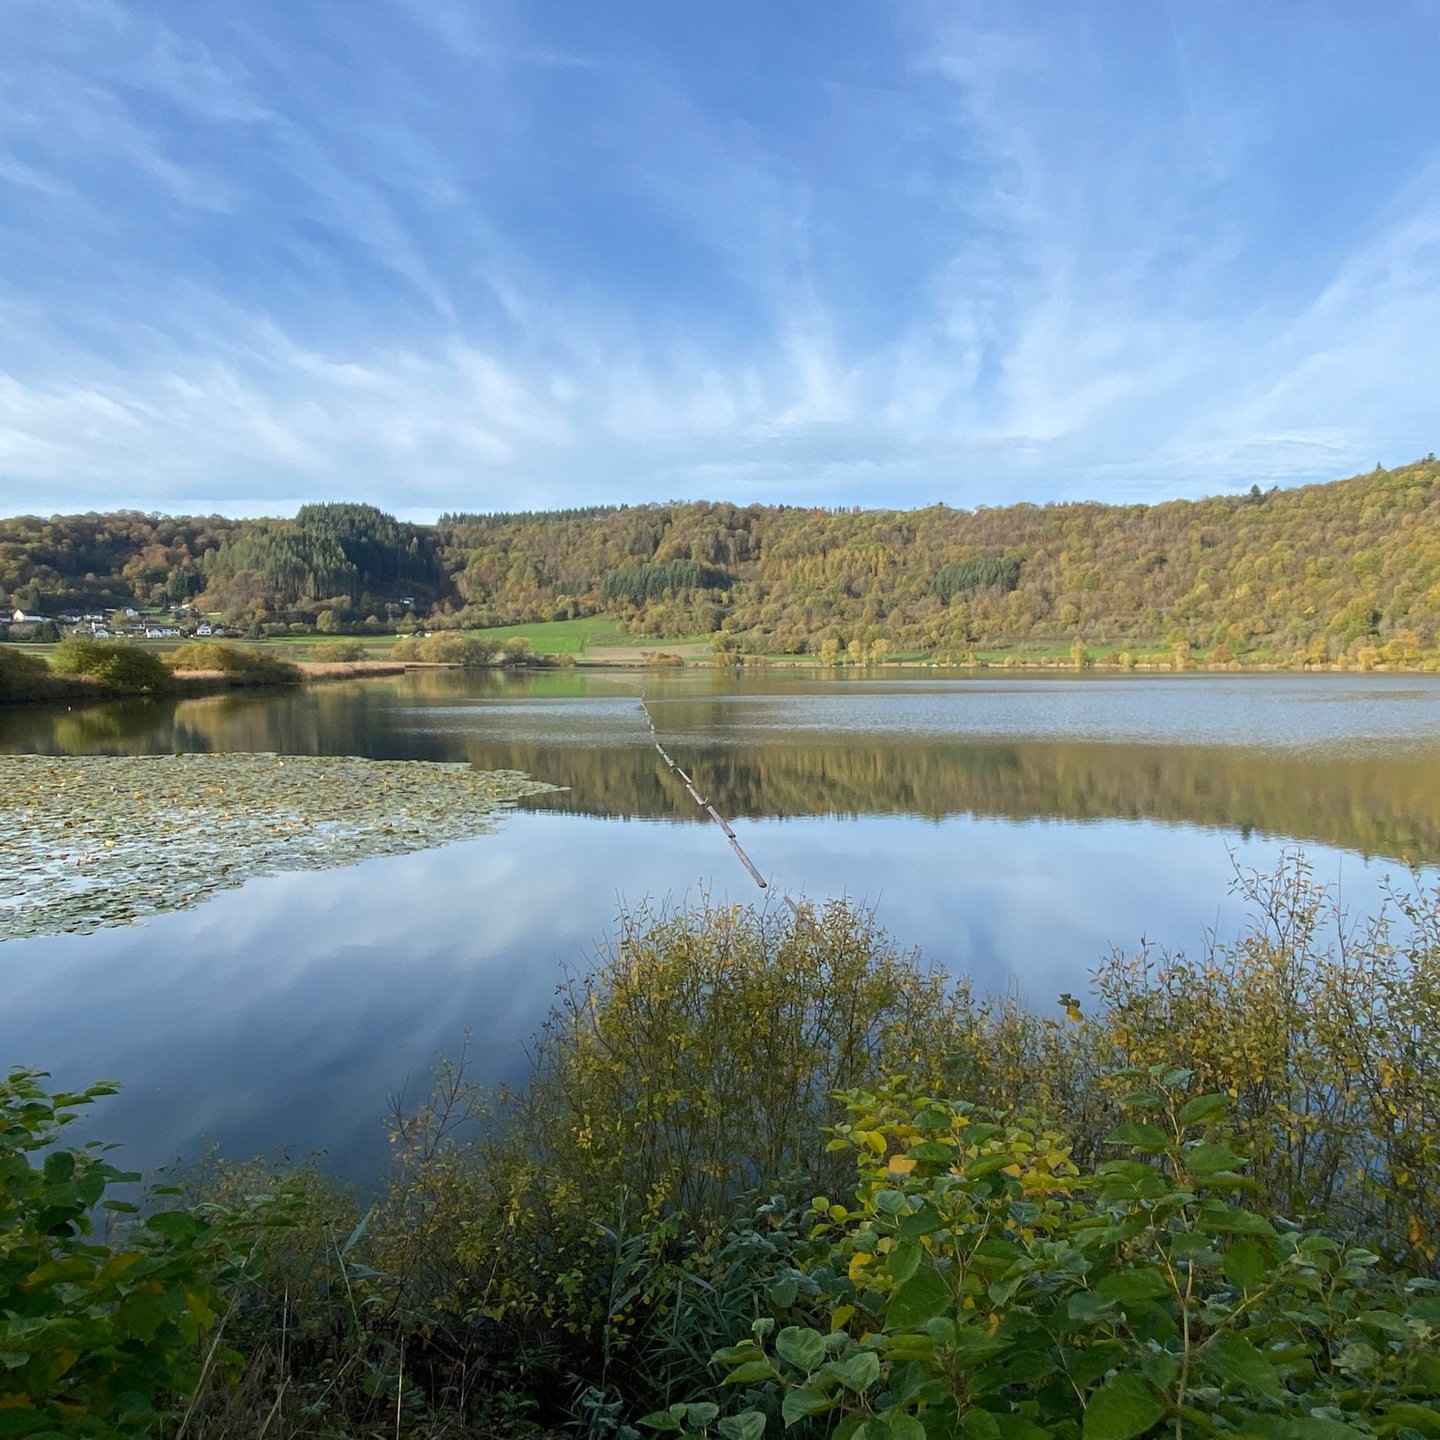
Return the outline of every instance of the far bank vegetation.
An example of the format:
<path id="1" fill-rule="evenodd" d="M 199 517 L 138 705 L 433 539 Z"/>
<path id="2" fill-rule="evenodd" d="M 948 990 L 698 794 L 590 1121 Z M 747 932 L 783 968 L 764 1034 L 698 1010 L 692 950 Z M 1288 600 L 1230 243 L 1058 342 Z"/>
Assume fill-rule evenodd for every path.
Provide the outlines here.
<path id="1" fill-rule="evenodd" d="M 245 634 L 415 635 L 605 616 L 637 639 L 710 641 L 715 655 L 807 656 L 829 663 L 871 663 L 921 656 L 964 662 L 984 653 L 1041 656 L 1061 665 L 1312 665 L 1413 667 L 1435 658 L 1440 627 L 1440 462 L 1427 459 L 1330 483 L 1151 505 L 1058 504 L 905 511 L 807 508 L 699 502 L 515 514 L 456 513 L 431 526 L 410 525 L 363 505 L 310 505 L 286 520 L 171 519 L 130 513 L 0 520 L 0 606 L 46 614 L 93 605 L 193 606 Z"/>

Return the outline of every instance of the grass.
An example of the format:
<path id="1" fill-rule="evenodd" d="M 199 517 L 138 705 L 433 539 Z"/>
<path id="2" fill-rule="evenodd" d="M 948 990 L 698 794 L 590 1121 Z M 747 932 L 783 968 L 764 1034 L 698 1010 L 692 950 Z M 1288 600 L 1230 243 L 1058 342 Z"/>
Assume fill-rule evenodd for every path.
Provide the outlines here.
<path id="1" fill-rule="evenodd" d="M 610 617 L 596 616 L 581 619 L 513 625 L 468 632 L 483 638 L 500 642 L 516 637 L 529 638 L 535 654 L 562 654 L 585 655 L 588 650 L 645 644 L 658 649 L 662 643 L 628 635 L 622 630 L 618 621 Z"/>

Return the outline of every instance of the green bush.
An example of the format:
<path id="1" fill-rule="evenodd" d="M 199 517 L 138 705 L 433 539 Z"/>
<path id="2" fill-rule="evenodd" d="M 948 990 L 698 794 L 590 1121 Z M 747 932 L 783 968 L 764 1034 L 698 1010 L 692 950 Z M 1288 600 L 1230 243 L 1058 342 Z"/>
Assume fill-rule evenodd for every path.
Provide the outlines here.
<path id="1" fill-rule="evenodd" d="M 561 987 L 560 1000 L 535 1048 L 529 1087 L 515 1109 L 532 1154 L 545 1160 L 551 1186 L 573 1186 L 577 1197 L 624 1189 L 654 1215 L 681 1214 L 691 1224 L 727 1216 L 739 1192 L 791 1179 L 811 1192 L 827 1182 L 834 1165 L 814 1153 L 813 1137 L 837 1113 L 834 1092 L 900 1072 L 935 1079 L 952 1034 L 953 1010 L 944 978 L 902 952 L 865 909 L 836 900 L 819 907 L 701 906 L 693 910 L 657 913 L 645 908 L 622 915 L 620 940 L 604 949 L 592 975 Z"/>
<path id="2" fill-rule="evenodd" d="M 41 656 L 23 653 L 6 644 L 0 644 L 0 704 L 46 699 L 57 690 L 51 668 Z"/>
<path id="3" fill-rule="evenodd" d="M 501 648 L 492 640 L 452 633 L 439 633 L 423 637 L 409 637 L 398 640 L 392 648 L 391 656 L 398 660 L 460 665 L 467 667 L 481 667 L 490 665 Z"/>
<path id="4" fill-rule="evenodd" d="M 1085 1006 L 1069 996 L 1064 1020 L 1046 1018 L 1011 1000 L 970 1005 L 960 1020 L 954 1092 L 991 1107 L 1034 1106 L 1074 1137 L 1082 1163 L 1096 1162 L 1108 1124 L 1097 1081 L 1116 1068 L 1177 1064 L 1194 1071 L 1205 1088 L 1234 1097 L 1233 1125 L 1248 1156 L 1259 1208 L 1363 1239 L 1397 1267 L 1440 1272 L 1440 1220 L 1432 1199 L 1440 1190 L 1440 1051 L 1417 1038 L 1440 1033 L 1440 891 L 1394 890 L 1377 914 L 1358 924 L 1345 915 L 1299 854 L 1289 854 L 1269 873 L 1242 873 L 1235 881 L 1253 919 L 1236 941 L 1211 940 L 1200 953 L 1114 953 L 1097 967 Z"/>
<path id="5" fill-rule="evenodd" d="M 40 1071 L 12 1070 L 0 1084 L 0 1430 L 5 1436 L 122 1436 L 154 1434 L 177 1415 L 203 1375 L 202 1342 L 217 1322 L 218 1282 L 235 1263 L 235 1249 L 222 1230 L 191 1213 L 169 1209 L 138 1219 L 134 1205 L 106 1197 L 111 1186 L 138 1179 L 110 1165 L 97 1143 L 66 1149 L 59 1140 L 79 1109 L 116 1089 L 103 1083 L 77 1093 L 50 1093 Z M 93 1235 L 96 1212 L 122 1217 L 118 1238 L 102 1239 Z"/>
<path id="6" fill-rule="evenodd" d="M 849 1116 L 832 1141 L 856 1156 L 860 1184 L 850 1205 L 814 1201 L 809 1255 L 774 1274 L 771 1294 L 788 1326 L 766 1316 L 715 1357 L 729 1383 L 745 1392 L 742 1410 L 716 1426 L 725 1440 L 752 1440 L 817 1416 L 842 1440 L 917 1440 L 940 1435 L 1005 1440 L 1123 1440 L 1163 1431 L 1178 1437 L 1247 1436 L 1297 1440 L 1440 1434 L 1440 1284 L 1378 1273 L 1376 1256 L 1242 1205 L 1244 1160 L 1229 1145 L 1224 1094 L 1189 1094 L 1191 1072 L 1157 1067 L 1117 1077 L 1132 1089 L 1115 1107 L 1130 1118 L 1107 1138 L 1108 1158 L 1090 1175 L 1078 1172 L 1063 1136 L 1026 1115 L 990 1116 L 963 1101 L 891 1090 L 848 1095 Z M 719 1408 L 709 1399 L 656 1412 L 645 1422 L 661 1432 L 692 1432 L 715 1423 Z"/>
<path id="7" fill-rule="evenodd" d="M 865 911 L 837 902 L 798 911 L 706 906 L 691 913 L 629 913 L 590 976 L 569 982 L 534 1048 L 525 1089 L 492 1097 L 467 1085 L 454 1069 L 442 1070 L 438 1100 L 396 1121 L 400 1166 L 367 1238 L 367 1260 L 379 1273 L 404 1278 L 393 1302 L 407 1312 L 457 1318 L 478 1312 L 539 1343 L 561 1346 L 577 1375 L 632 1347 L 655 1298 L 674 1286 L 699 1290 L 685 1257 L 722 1245 L 745 1192 L 788 1179 L 804 1195 L 843 1174 L 844 1164 L 813 1143 L 819 1127 L 840 1115 L 832 1092 L 901 1071 L 937 1080 L 952 1030 L 952 1002 L 943 980 L 898 951 Z"/>
<path id="8" fill-rule="evenodd" d="M 365 661 L 369 653 L 362 642 L 354 640 L 315 644 L 309 648 L 310 659 L 322 663 L 335 663 Z"/>
<path id="9" fill-rule="evenodd" d="M 250 647 L 212 641 L 186 643 L 165 657 L 165 663 L 173 672 L 220 672 L 243 684 L 299 684 L 303 674 L 295 664 Z"/>
<path id="10" fill-rule="evenodd" d="M 155 654 L 123 640 L 104 640 L 72 636 L 64 639 L 56 649 L 51 663 L 56 674 L 90 680 L 108 692 L 121 694 L 162 693 L 174 688 L 171 673 Z"/>

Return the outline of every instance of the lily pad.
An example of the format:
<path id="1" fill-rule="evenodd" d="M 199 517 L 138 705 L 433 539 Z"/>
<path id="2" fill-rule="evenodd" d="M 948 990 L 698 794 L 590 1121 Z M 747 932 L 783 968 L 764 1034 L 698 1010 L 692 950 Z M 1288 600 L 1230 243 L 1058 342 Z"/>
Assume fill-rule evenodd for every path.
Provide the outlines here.
<path id="1" fill-rule="evenodd" d="M 346 866 L 372 857 L 427 849 L 491 830 L 497 814 L 517 799 L 556 788 L 512 771 L 484 772 L 463 764 L 241 753 L 145 757 L 0 755 L 0 940 L 60 933 L 85 933 L 200 904 L 218 890 L 237 887 L 254 876 Z"/>

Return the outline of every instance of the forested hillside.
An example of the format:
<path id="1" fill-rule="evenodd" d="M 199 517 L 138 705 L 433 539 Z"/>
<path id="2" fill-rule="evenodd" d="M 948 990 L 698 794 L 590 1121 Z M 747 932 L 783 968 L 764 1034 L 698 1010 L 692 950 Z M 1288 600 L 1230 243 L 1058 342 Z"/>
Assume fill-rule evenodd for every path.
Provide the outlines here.
<path id="1" fill-rule="evenodd" d="M 977 648 L 1082 644 L 1095 654 L 1156 645 L 1188 645 L 1223 660 L 1254 655 L 1322 660 L 1369 651 L 1404 659 L 1434 648 L 1440 623 L 1440 462 L 1427 460 L 1323 485 L 1153 505 L 1021 504 L 997 508 L 845 511 L 699 502 L 540 513 L 443 516 L 436 526 L 406 525 L 366 505 L 312 505 L 289 520 L 169 519 L 130 513 L 0 521 L 0 605 L 35 610 L 94 602 L 155 604 L 188 597 L 229 620 L 342 628 L 475 627 L 603 613 L 621 618 L 635 634 L 664 638 L 713 634 L 716 648 L 768 653 L 925 652 L 957 657 Z"/>

